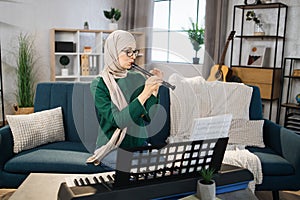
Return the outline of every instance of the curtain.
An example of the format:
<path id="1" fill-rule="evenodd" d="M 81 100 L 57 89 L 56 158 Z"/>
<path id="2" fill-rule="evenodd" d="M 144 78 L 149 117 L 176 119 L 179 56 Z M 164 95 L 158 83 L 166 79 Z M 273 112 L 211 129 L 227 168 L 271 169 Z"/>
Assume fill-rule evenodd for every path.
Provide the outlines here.
<path id="1" fill-rule="evenodd" d="M 151 60 L 151 52 L 150 50 L 146 51 L 151 47 L 152 41 L 152 33 L 153 21 L 154 1 L 152 0 L 125 0 L 124 3 L 125 12 L 124 15 L 125 19 L 125 23 L 124 26 L 125 30 L 134 31 L 144 32 L 145 36 L 145 57 L 146 55 L 145 60 L 148 64 Z"/>
<path id="2" fill-rule="evenodd" d="M 206 5 L 205 38 L 205 46 L 206 54 L 204 60 L 204 69 L 206 69 L 203 75 L 206 77 L 208 77 L 211 66 L 218 63 L 225 45 L 226 38 L 227 32 L 227 26 L 228 4 L 228 0 L 206 0 Z"/>

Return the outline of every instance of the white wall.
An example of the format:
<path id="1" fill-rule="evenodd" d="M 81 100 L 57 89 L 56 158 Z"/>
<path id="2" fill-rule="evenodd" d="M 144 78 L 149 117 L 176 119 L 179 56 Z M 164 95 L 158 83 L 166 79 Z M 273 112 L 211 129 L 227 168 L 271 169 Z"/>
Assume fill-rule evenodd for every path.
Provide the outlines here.
<path id="1" fill-rule="evenodd" d="M 38 79 L 39 82 L 50 80 L 50 72 L 49 33 L 51 28 L 74 28 L 79 29 L 83 28 L 84 21 L 88 21 L 90 29 L 108 29 L 109 20 L 106 19 L 103 14 L 103 10 L 107 10 L 113 7 L 119 8 L 124 14 L 125 1 L 115 0 L 89 0 L 87 1 L 81 0 L 13 0 L 0 0 L 0 36 L 2 52 L 3 76 L 4 90 L 5 112 L 7 114 L 13 113 L 11 105 L 16 103 L 15 96 L 16 85 L 15 76 L 15 69 L 16 67 L 15 60 L 11 53 L 17 53 L 17 38 L 20 33 L 28 33 L 34 36 L 37 57 Z M 124 21 L 122 17 L 119 21 L 119 27 L 122 28 Z"/>

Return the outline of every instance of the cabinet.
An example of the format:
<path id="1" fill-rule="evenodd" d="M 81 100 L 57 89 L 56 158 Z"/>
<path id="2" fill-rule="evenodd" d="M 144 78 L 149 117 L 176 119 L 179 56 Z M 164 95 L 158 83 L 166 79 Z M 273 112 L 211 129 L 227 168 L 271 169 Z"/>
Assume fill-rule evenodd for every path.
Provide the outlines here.
<path id="1" fill-rule="evenodd" d="M 236 36 L 232 40 L 230 59 L 230 65 L 235 75 L 239 76 L 245 84 L 254 85 L 259 87 L 263 104 L 268 104 L 268 106 L 264 106 L 264 116 L 268 116 L 269 119 L 275 121 L 278 115 L 281 86 L 280 79 L 281 81 L 282 68 L 285 42 L 286 24 L 288 8 L 285 4 L 279 3 L 268 3 L 270 4 L 248 5 L 235 5 L 233 12 L 233 20 L 232 24 L 233 28 L 236 32 Z M 254 21 L 246 21 L 246 15 L 248 11 L 254 11 L 262 23 L 264 28 L 264 34 L 254 34 L 255 25 Z M 275 112 L 275 116 L 271 114 Z M 277 106 L 273 106 L 274 103 Z"/>
<path id="2" fill-rule="evenodd" d="M 296 98 L 295 100 L 296 95 L 300 93 L 300 86 L 299 88 L 300 82 L 300 58 L 285 58 L 284 61 L 283 70 L 282 83 L 283 81 L 282 88 L 282 100 L 280 112 L 282 109 L 284 113 L 284 127 L 291 129 L 300 134 L 300 104 L 297 103 Z M 280 114 L 279 117 L 280 119 Z"/>
<path id="3" fill-rule="evenodd" d="M 90 81 L 98 75 L 103 70 L 104 64 L 104 46 L 105 40 L 112 31 L 110 30 L 97 30 L 75 29 L 60 29 L 54 28 L 50 30 L 50 63 L 51 67 L 50 74 L 51 74 L 50 81 Z M 145 48 L 145 42 L 144 33 L 140 32 L 132 32 L 137 42 L 137 47 L 140 51 L 139 55 L 137 56 L 136 63 L 142 66 L 145 62 L 144 58 Z"/>

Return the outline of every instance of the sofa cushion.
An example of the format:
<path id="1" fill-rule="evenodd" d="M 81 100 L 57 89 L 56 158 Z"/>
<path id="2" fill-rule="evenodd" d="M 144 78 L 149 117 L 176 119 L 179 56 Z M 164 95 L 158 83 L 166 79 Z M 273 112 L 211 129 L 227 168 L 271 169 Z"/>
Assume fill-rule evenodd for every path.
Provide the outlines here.
<path id="1" fill-rule="evenodd" d="M 96 173 L 113 170 L 105 165 L 95 166 L 91 164 L 86 164 L 86 159 L 92 154 L 85 150 L 85 147 L 81 143 L 71 142 L 59 142 L 51 144 L 42 146 L 35 149 L 30 150 L 22 152 L 11 159 L 6 163 L 4 167 L 5 171 L 13 173 L 17 173 L 26 174 L 34 172 L 60 173 Z"/>
<path id="2" fill-rule="evenodd" d="M 237 144 L 241 145 L 250 146 L 265 147 L 263 140 L 263 128 L 264 120 L 254 120 L 234 119 L 236 120 L 232 120 L 231 125 L 229 131 L 229 139 L 228 143 L 231 144 Z"/>
<path id="3" fill-rule="evenodd" d="M 262 171 L 264 176 L 278 176 L 293 175 L 295 174 L 295 170 L 293 166 L 286 160 L 282 157 L 275 153 L 274 151 L 267 147 L 265 148 L 251 147 L 246 148 L 251 152 L 258 156 L 261 162 L 262 166 Z"/>
<path id="4" fill-rule="evenodd" d="M 58 108 L 47 110 L 26 115 L 8 115 L 6 116 L 12 132 L 13 136 L 14 145 L 13 149 L 14 153 L 18 153 L 24 150 L 30 149 L 44 144 L 57 141 L 61 141 L 65 140 L 63 120 L 61 107 Z"/>

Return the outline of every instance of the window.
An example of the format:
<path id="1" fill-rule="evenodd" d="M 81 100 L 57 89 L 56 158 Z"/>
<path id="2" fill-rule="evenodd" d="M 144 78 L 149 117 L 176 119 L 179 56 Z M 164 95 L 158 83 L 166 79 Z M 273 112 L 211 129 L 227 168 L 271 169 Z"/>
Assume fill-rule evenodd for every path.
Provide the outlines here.
<path id="1" fill-rule="evenodd" d="M 197 22 L 200 27 L 204 28 L 205 12 L 205 6 L 206 0 L 154 0 L 154 12 L 153 27 L 152 50 L 152 61 L 173 62 L 179 62 L 192 63 L 192 58 L 195 57 L 195 52 L 185 30 L 187 30 L 192 27 L 191 20 L 194 22 Z M 200 57 L 200 62 L 203 62 L 204 48 L 203 46 L 198 53 L 198 57 Z"/>

